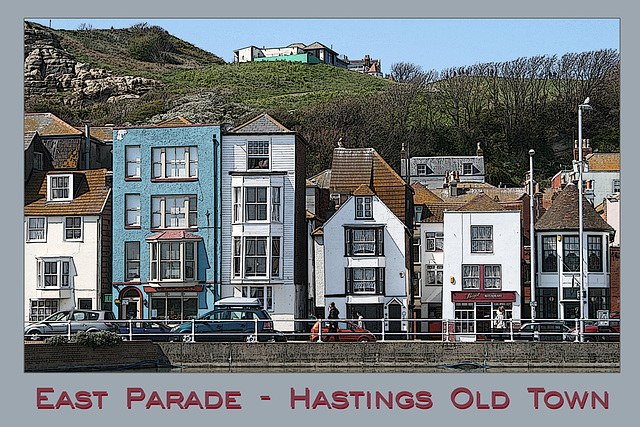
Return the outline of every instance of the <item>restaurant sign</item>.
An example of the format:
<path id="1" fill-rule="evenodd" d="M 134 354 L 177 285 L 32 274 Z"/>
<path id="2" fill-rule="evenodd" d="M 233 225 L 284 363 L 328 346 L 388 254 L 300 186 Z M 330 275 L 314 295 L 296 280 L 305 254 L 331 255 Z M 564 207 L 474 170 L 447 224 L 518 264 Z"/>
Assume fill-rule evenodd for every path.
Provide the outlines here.
<path id="1" fill-rule="evenodd" d="M 513 302 L 516 300 L 516 291 L 464 291 L 460 292 L 452 292 L 452 302 L 477 301 L 490 301 Z"/>

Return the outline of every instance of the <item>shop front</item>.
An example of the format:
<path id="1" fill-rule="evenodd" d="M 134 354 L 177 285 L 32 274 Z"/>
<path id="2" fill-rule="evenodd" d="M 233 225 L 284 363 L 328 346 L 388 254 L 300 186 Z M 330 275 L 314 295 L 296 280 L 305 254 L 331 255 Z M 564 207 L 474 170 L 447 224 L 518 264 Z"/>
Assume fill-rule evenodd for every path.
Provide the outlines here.
<path id="1" fill-rule="evenodd" d="M 509 334 L 512 318 L 519 317 L 519 313 L 514 313 L 518 306 L 515 306 L 517 296 L 515 291 L 453 291 L 452 296 L 452 302 L 454 306 L 454 321 L 448 324 L 449 340 L 462 341 L 475 341 L 482 340 L 503 339 Z"/>

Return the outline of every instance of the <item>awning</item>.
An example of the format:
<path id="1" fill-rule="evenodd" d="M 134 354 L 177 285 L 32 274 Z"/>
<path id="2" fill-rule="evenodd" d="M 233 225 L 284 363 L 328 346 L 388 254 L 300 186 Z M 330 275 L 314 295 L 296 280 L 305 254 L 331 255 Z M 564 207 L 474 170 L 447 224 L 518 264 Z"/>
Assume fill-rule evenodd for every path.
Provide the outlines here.
<path id="1" fill-rule="evenodd" d="M 452 302 L 477 302 L 479 301 L 484 302 L 496 301 L 505 302 L 514 302 L 516 299 L 516 291 L 458 291 L 456 292 L 452 292 Z"/>

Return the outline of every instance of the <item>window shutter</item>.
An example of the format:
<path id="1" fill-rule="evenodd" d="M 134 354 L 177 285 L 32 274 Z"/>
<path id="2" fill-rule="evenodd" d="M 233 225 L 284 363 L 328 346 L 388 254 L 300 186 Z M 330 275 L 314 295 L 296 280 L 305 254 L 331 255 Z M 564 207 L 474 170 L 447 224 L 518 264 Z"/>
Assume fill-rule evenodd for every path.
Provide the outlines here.
<path id="1" fill-rule="evenodd" d="M 382 227 L 378 227 L 380 228 L 376 228 L 376 255 L 379 256 L 383 256 L 384 254 L 384 228 Z"/>

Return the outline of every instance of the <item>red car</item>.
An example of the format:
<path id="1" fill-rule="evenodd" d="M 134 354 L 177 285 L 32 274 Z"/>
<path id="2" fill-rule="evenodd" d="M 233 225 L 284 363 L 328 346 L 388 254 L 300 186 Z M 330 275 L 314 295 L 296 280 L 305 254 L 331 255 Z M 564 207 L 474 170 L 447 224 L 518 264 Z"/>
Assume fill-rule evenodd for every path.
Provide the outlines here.
<path id="1" fill-rule="evenodd" d="M 584 326 L 584 340 L 587 341 L 610 342 L 620 342 L 620 324 L 619 313 L 612 313 L 607 325 L 598 324 L 602 321 L 596 321 L 590 324 Z M 571 331 L 574 336 L 578 334 L 578 330 L 574 328 Z"/>
<path id="2" fill-rule="evenodd" d="M 367 329 L 360 328 L 351 322 L 343 320 L 323 320 L 321 333 L 323 341 L 356 342 L 363 342 L 376 341 L 375 336 Z M 318 330 L 320 321 L 317 321 L 311 329 L 311 341 L 314 342 L 318 340 Z M 337 333 L 329 333 L 329 324 L 332 322 L 337 324 Z"/>

